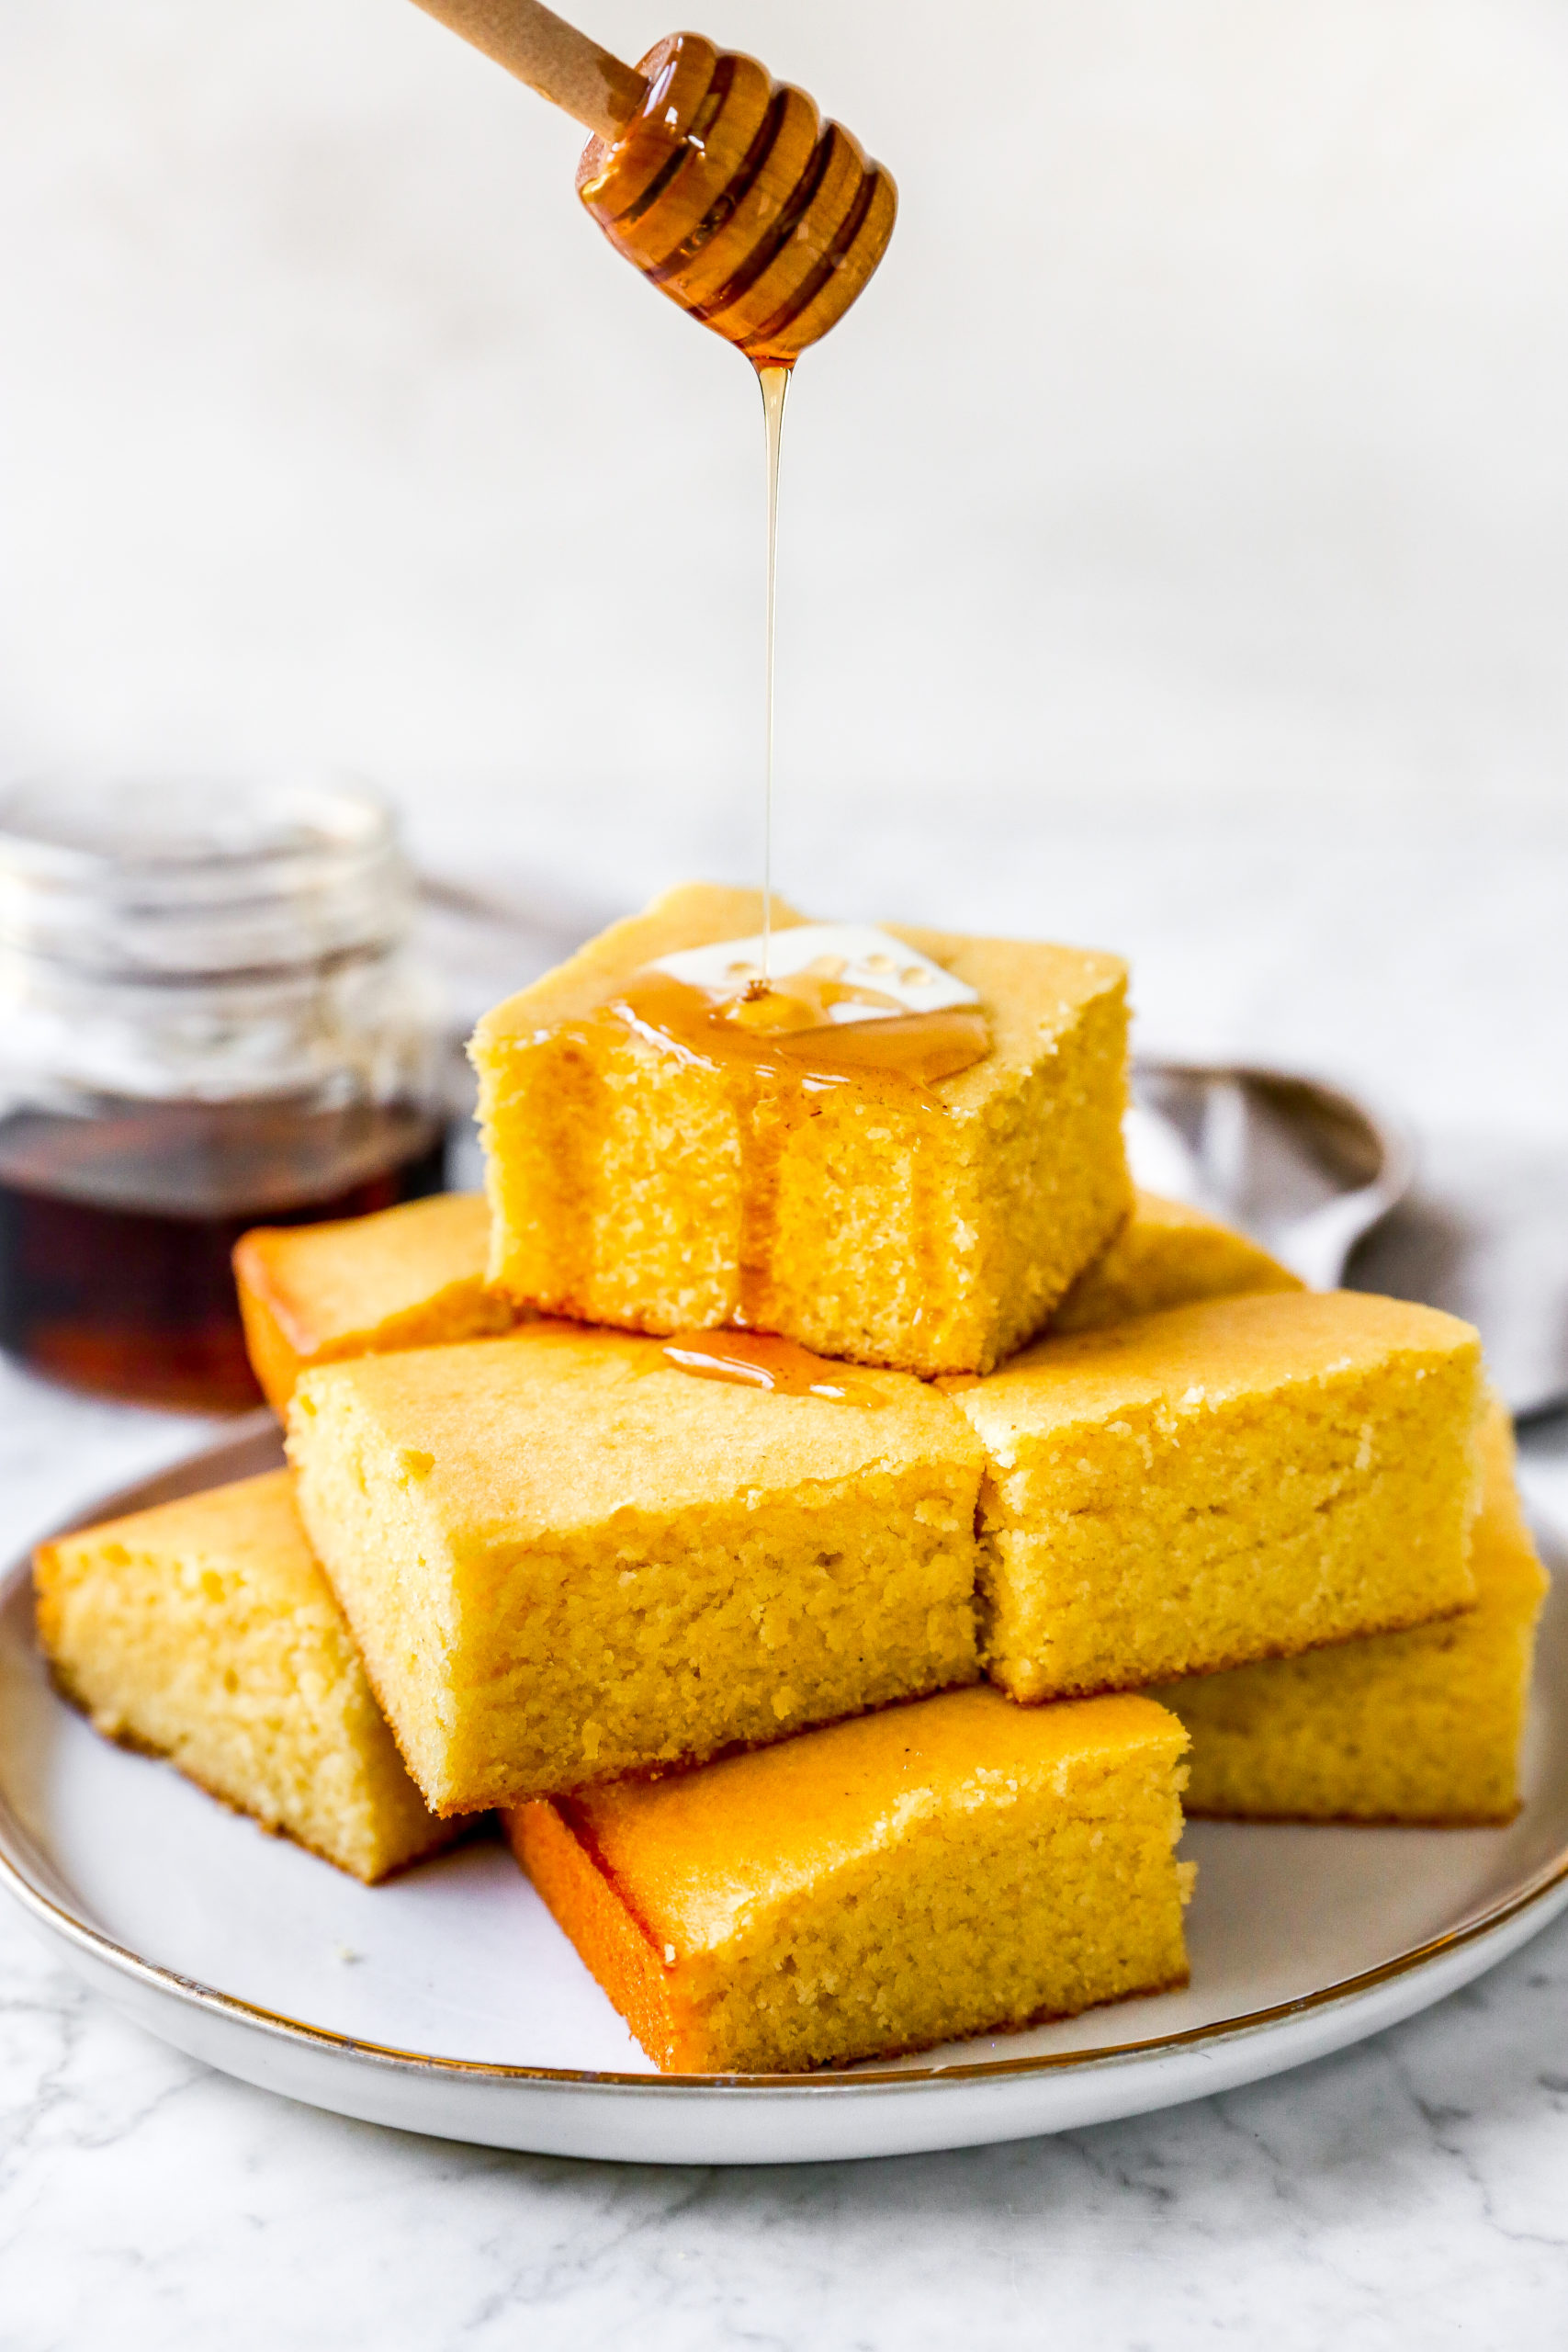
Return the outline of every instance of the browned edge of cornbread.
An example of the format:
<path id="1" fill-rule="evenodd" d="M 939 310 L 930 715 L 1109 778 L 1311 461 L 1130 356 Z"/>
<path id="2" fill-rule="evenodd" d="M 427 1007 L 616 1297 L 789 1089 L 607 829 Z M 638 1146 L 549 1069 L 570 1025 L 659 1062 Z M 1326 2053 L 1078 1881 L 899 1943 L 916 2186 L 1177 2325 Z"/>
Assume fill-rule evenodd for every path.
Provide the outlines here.
<path id="1" fill-rule="evenodd" d="M 686 2071 L 665 2066 L 659 2052 L 674 2052 L 679 2038 L 694 2030 L 689 2005 L 682 2001 L 670 1978 L 655 1939 L 617 1875 L 604 1860 L 571 1800 L 545 1798 L 502 1812 L 502 1827 L 517 1860 L 547 1907 L 654 2064 L 671 2075 Z M 835 2073 L 916 2054 L 931 2044 L 898 2041 L 851 2058 L 821 2061 L 809 2073 Z M 1186 1989 L 1191 1976 L 1185 1968 L 1165 1984 L 1144 1986 L 1088 2007 L 1101 2007 Z M 985 2029 L 984 2040 L 1021 2033 L 1055 2020 L 1061 2013 L 1046 2008 L 1023 2018 Z M 754 2077 L 721 2076 L 717 2079 L 781 2079 L 773 2075 Z"/>

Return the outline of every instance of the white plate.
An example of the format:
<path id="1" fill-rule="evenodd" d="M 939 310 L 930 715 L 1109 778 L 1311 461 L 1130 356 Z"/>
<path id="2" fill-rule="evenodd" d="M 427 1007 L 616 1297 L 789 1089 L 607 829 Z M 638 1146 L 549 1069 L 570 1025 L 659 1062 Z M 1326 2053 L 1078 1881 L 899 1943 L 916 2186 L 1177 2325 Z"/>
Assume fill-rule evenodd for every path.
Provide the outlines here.
<path id="1" fill-rule="evenodd" d="M 35 1649 L 26 1563 L 0 1584 L 0 1877 L 88 1981 L 153 2033 L 243 2080 L 339 2112 L 421 2132 L 563 2155 L 709 2164 L 862 2157 L 1005 2140 L 1141 2112 L 1264 2076 L 1348 2044 L 1438 1999 L 1511 1952 L 1568 1902 L 1568 1594 L 1548 1605 L 1528 1761 L 1529 1804 L 1508 1830 L 1436 1832 L 1192 1825 L 1183 1849 L 1201 1863 L 1190 1922 L 1191 1988 L 1014 2036 L 984 2038 L 897 2064 L 798 2078 L 658 2077 L 498 1841 L 472 1844 L 370 1890 L 217 1805 L 166 1767 L 105 1744 L 52 1691 Z M 96 1519 L 276 1465 L 276 1429 L 260 1416 L 238 1435 L 85 1516 Z"/>

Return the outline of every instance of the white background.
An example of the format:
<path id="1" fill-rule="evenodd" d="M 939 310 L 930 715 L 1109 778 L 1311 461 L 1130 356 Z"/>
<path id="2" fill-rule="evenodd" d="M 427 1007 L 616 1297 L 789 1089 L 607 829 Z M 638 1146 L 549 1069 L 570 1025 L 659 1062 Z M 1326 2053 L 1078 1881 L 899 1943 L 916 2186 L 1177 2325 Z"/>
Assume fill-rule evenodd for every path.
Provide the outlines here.
<path id="1" fill-rule="evenodd" d="M 1031 6 L 725 0 L 710 30 L 813 89 L 896 168 L 904 199 L 892 254 L 857 316 L 801 369 L 791 419 L 785 577 L 785 761 L 812 787 L 1002 787 L 1077 806 L 1105 790 L 1557 795 L 1563 773 L 1568 492 L 1568 21 L 1551 0 L 1040 0 Z M 244 10 L 181 0 L 8 0 L 3 14 L 7 631 L 4 753 L 337 754 L 400 781 L 482 774 L 514 783 L 522 831 L 537 796 L 583 785 L 721 799 L 755 770 L 760 419 L 745 365 L 619 267 L 571 194 L 577 129 L 400 0 L 279 0 Z M 627 0 L 593 0 L 592 30 L 631 56 L 665 27 Z"/>

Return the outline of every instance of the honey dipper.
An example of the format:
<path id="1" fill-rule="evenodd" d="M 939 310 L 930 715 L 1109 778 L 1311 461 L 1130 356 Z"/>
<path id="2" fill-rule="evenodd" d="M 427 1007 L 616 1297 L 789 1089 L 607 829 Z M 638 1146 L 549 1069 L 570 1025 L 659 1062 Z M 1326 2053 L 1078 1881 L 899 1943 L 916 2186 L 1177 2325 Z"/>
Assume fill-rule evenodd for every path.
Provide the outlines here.
<path id="1" fill-rule="evenodd" d="M 577 193 L 612 243 L 664 293 L 761 367 L 788 366 L 841 318 L 874 273 L 891 235 L 897 201 L 893 179 L 839 123 L 823 121 L 813 100 L 797 87 L 775 84 L 761 63 L 689 32 L 668 35 L 631 68 L 535 0 L 416 0 L 419 5 L 593 132 L 578 168 Z"/>

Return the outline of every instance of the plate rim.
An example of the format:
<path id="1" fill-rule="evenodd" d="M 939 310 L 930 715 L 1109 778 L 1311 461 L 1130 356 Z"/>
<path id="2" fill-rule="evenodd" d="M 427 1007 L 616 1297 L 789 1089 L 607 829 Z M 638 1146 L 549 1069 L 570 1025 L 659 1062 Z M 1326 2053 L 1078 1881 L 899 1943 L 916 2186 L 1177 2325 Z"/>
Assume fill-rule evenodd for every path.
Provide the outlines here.
<path id="1" fill-rule="evenodd" d="M 794 2075 L 643 2073 L 510 2064 L 412 2051 L 349 2035 L 272 2010 L 144 1958 L 58 1902 L 27 1872 L 25 1856 L 37 1844 L 0 1795 L 0 1887 L 48 1932 L 113 1974 L 180 2006 L 301 2050 L 367 2064 L 379 2073 L 458 2083 L 529 2086 L 604 2096 L 626 2093 L 677 2102 L 717 2095 L 727 2100 L 851 2100 L 889 2092 L 930 2091 L 1018 2078 L 1086 2076 L 1152 2064 L 1179 2052 L 1220 2051 L 1269 2033 L 1292 2019 L 1356 2005 L 1379 1990 L 1505 1930 L 1568 1882 L 1568 1845 L 1561 1848 L 1525 1880 L 1470 1917 L 1365 1970 L 1286 2001 L 1206 2024 L 1094 2049 L 907 2067 L 868 2066 Z M 87 1505 L 37 1539 L 39 1544 L 158 1500 L 152 1490 L 208 1467 L 216 1475 L 184 1492 L 223 1482 L 227 1459 L 280 1433 L 275 1416 L 264 1409 L 231 1421 L 223 1437 Z M 0 1573 L 0 1610 L 32 1578 L 32 1544 Z"/>

